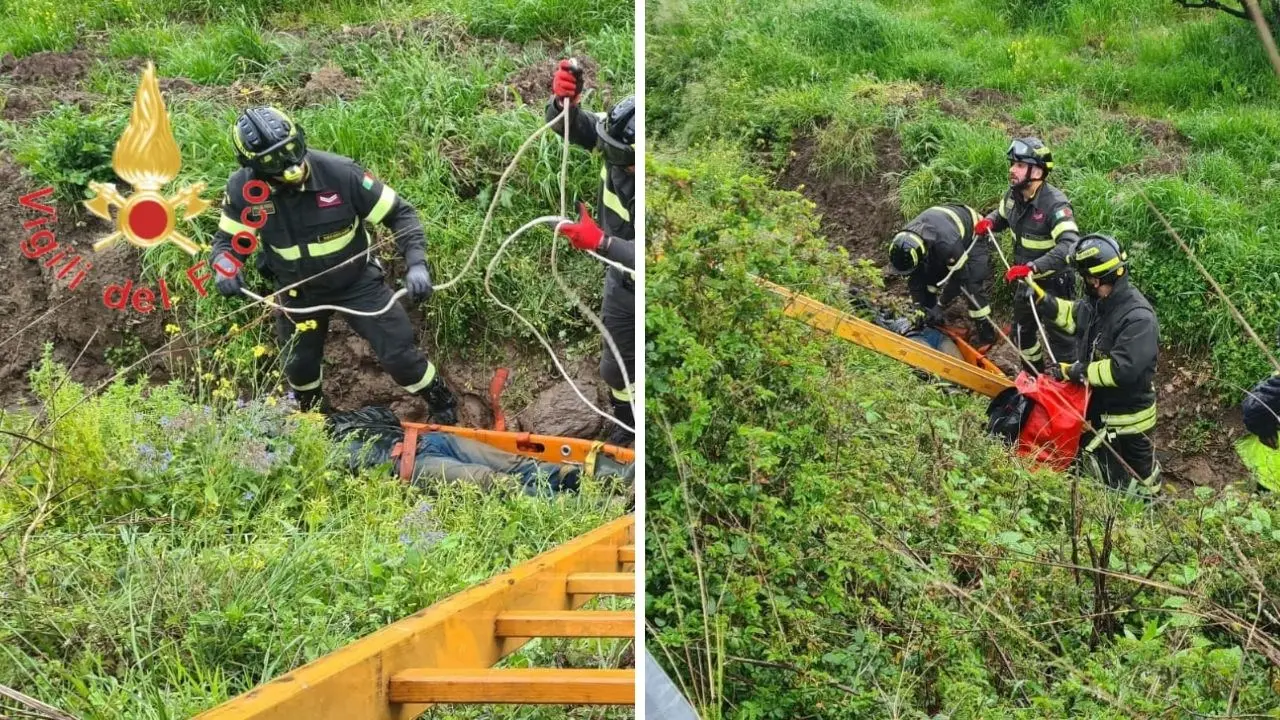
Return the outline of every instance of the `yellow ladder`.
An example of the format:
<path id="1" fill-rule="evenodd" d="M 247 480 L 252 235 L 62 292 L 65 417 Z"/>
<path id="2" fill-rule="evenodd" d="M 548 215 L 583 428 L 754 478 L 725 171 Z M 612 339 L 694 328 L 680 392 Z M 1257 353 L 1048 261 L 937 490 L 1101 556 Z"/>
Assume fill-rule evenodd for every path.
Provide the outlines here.
<path id="1" fill-rule="evenodd" d="M 280 720 L 303 718 L 314 720 L 410 720 L 432 703 L 482 703 L 634 705 L 634 671 L 593 669 L 496 669 L 492 666 L 536 637 L 598 638 L 635 638 L 635 611 L 580 611 L 591 597 L 636 594 L 634 516 L 620 518 L 310 663 L 197 716 L 197 720 Z"/>

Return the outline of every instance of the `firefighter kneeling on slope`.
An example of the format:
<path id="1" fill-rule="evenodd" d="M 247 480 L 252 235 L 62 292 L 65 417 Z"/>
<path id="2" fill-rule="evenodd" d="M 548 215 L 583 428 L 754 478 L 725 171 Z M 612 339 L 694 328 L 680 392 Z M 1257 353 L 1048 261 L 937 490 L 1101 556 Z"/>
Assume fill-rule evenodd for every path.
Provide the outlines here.
<path id="1" fill-rule="evenodd" d="M 1153 307 L 1127 277 L 1127 257 L 1116 240 L 1106 235 L 1090 234 L 1080 240 L 1071 260 L 1082 278 L 1087 298 L 1075 301 L 1065 300 L 1043 291 L 1026 270 L 1015 273 L 1016 279 L 1027 279 L 1036 297 L 1040 315 L 1074 338 L 1078 360 L 1049 368 L 1048 373 L 1058 379 L 1087 384 L 1092 388 L 1085 419 L 1098 432 L 1082 436 L 1082 458 L 1111 488 L 1149 497 L 1160 491 L 1159 469 L 1148 434 L 1156 425 L 1155 373 L 1157 362 L 1158 325 Z"/>
<path id="2" fill-rule="evenodd" d="M 982 346 L 991 345 L 995 340 L 994 328 L 989 320 L 991 309 L 987 299 L 987 283 L 990 278 L 989 248 L 985 238 L 975 238 L 974 226 L 980 220 L 976 211 L 964 205 L 946 205 L 929 208 L 906 225 L 890 242 L 890 275 L 909 275 L 908 284 L 911 296 L 917 307 L 917 316 L 925 325 L 937 327 L 943 325 L 945 309 L 960 293 L 962 288 L 968 290 L 979 305 L 970 304 L 968 315 L 975 325 L 975 344 Z"/>
<path id="3" fill-rule="evenodd" d="M 594 252 L 627 268 L 635 268 L 634 229 L 635 199 L 634 156 L 636 112 L 634 95 L 619 101 L 607 114 L 595 115 L 582 111 L 578 106 L 583 88 L 583 73 L 574 61 L 562 60 L 553 78 L 553 95 L 546 109 L 547 122 L 560 115 L 566 98 L 570 103 L 568 117 L 570 141 L 588 150 L 600 150 L 603 156 L 597 224 L 589 215 L 585 206 L 580 204 L 580 221 L 559 228 L 575 248 Z M 601 375 L 611 389 L 612 415 L 630 427 L 636 426 L 632 406 L 635 376 L 635 283 L 631 275 L 615 267 L 608 267 L 606 274 L 600 319 L 620 352 L 630 383 L 624 381 L 622 370 L 607 343 L 602 343 Z M 635 436 L 615 425 L 609 436 L 609 442 L 618 445 L 631 445 Z M 557 132 L 562 138 L 564 130 L 562 125 Z"/>
<path id="4" fill-rule="evenodd" d="M 332 310 L 304 314 L 288 313 L 286 308 L 329 304 L 364 312 L 380 310 L 392 300 L 380 262 L 369 258 L 369 225 L 380 223 L 391 229 L 407 267 L 405 285 L 413 302 L 428 301 L 433 291 L 425 255 L 425 233 L 412 205 L 349 158 L 307 148 L 302 128 L 275 107 L 255 107 L 241 113 L 232 132 L 240 169 L 230 176 L 222 206 L 222 216 L 212 246 L 217 288 L 226 297 L 241 292 L 240 263 L 246 259 L 233 249 L 232 236 L 245 231 L 259 239 L 255 262 L 262 274 L 280 289 L 304 281 L 277 300 L 287 311 L 276 316 L 276 333 L 285 351 L 285 376 L 303 410 L 328 410 L 322 391 L 322 358 Z M 431 362 L 418 350 L 407 311 L 394 302 L 388 311 L 371 317 L 346 314 L 345 319 L 355 332 L 369 342 L 383 367 L 406 391 L 424 398 L 434 423 L 456 425 L 456 400 Z M 267 182 L 271 192 L 265 202 L 249 205 L 243 195 L 244 185 L 253 179 Z M 266 219 L 257 230 L 240 221 L 246 206 L 255 222 Z"/>

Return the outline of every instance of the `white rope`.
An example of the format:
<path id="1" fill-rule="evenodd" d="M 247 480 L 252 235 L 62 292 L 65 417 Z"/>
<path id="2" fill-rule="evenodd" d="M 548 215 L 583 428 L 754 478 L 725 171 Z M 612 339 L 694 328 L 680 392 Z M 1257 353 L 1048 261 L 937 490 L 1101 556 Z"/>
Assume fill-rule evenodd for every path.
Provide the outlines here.
<path id="1" fill-rule="evenodd" d="M 506 238 L 487 266 L 484 282 L 486 291 L 490 298 L 502 308 L 517 317 L 530 331 L 551 357 L 556 368 L 560 374 L 568 383 L 578 398 L 595 413 L 629 432 L 634 432 L 634 428 L 626 424 L 598 407 L 587 398 L 573 380 L 549 343 L 532 322 L 527 319 L 514 308 L 502 302 L 493 292 L 491 286 L 491 279 L 494 269 L 509 245 L 532 227 L 545 223 L 557 226 L 568 219 L 558 216 L 543 216 L 527 223 Z M 620 357 L 610 335 L 601 323 L 600 327 L 612 351 Z M 625 380 L 626 374 L 624 364 L 622 368 Z"/>
<path id="2" fill-rule="evenodd" d="M 1024 278 L 1023 282 L 1027 284 L 1027 289 L 1031 293 L 1028 300 L 1045 352 L 1053 364 L 1057 366 L 1057 361 L 1050 347 L 1047 330 L 1041 321 L 1036 308 L 1035 291 Z M 1005 256 L 999 243 L 989 229 L 986 234 L 995 248 L 1007 271 L 1011 268 Z M 1018 355 L 1022 357 L 1021 348 Z"/>
<path id="3" fill-rule="evenodd" d="M 327 304 L 302 307 L 294 307 L 282 305 L 267 297 L 260 296 L 242 287 L 241 292 L 248 297 L 256 301 L 265 303 L 267 306 L 280 309 L 288 314 L 309 314 L 324 311 L 335 311 L 350 315 L 364 317 L 374 317 L 387 312 L 402 297 L 408 294 L 408 290 L 403 288 L 395 292 L 385 305 L 381 309 L 372 311 L 360 311 L 345 307 Z"/>

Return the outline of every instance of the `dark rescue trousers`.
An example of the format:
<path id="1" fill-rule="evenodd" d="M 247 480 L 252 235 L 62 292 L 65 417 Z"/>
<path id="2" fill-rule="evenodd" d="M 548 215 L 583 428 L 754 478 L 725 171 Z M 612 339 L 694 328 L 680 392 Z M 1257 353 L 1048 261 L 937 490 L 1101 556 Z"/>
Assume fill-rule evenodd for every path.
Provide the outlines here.
<path id="1" fill-rule="evenodd" d="M 1147 408 L 1133 412 L 1100 415 L 1093 407 L 1088 414 L 1089 425 L 1100 430 L 1096 433 L 1086 431 L 1082 436 L 1082 457 L 1087 468 L 1098 475 L 1108 487 L 1135 495 L 1151 497 L 1158 494 L 1161 486 L 1159 462 L 1154 458 L 1154 447 L 1147 433 L 1155 429 L 1157 414 L 1157 407 L 1153 404 Z"/>
<path id="2" fill-rule="evenodd" d="M 601 316 L 602 321 L 622 356 L 628 378 L 635 384 L 635 346 L 634 337 L 635 323 L 634 290 L 627 292 L 614 284 L 622 282 L 611 273 L 607 277 Z M 602 357 L 599 372 L 610 388 L 613 400 L 626 402 L 631 399 L 632 390 L 624 381 L 622 370 L 609 347 L 607 341 L 602 340 Z"/>
<path id="3" fill-rule="evenodd" d="M 436 374 L 434 366 L 416 346 L 414 332 L 407 313 L 402 305 L 395 302 L 387 312 L 371 317 L 342 314 L 348 325 L 369 343 L 382 366 L 395 382 L 411 394 L 420 392 L 431 384 Z M 289 385 L 299 397 L 320 397 L 323 353 L 332 310 L 306 314 L 279 314 L 276 319 L 276 335 L 284 354 L 284 372 Z M 383 270 L 371 262 L 357 281 L 347 288 L 335 292 L 319 294 L 302 291 L 295 296 L 284 298 L 284 307 L 330 304 L 362 311 L 378 311 L 390 301 L 392 293 L 383 280 Z"/>
<path id="4" fill-rule="evenodd" d="M 1013 336 L 1019 346 L 1024 361 L 1036 368 L 1045 368 L 1050 361 L 1045 352 L 1031 304 L 1033 292 L 1027 285 L 1020 283 L 1014 293 L 1014 321 Z M 1053 356 L 1060 363 L 1072 363 L 1077 359 L 1075 339 L 1055 325 L 1052 320 L 1041 315 L 1040 320 L 1045 329 Z M 1076 275 L 1070 272 L 1062 272 L 1035 282 L 1048 293 L 1064 300 L 1070 300 L 1076 297 Z"/>

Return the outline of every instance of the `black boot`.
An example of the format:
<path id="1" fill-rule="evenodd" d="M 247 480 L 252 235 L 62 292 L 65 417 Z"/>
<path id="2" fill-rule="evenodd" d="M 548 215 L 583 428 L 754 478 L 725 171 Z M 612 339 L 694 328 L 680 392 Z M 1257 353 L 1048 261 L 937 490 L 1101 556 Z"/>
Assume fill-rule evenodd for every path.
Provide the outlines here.
<path id="1" fill-rule="evenodd" d="M 992 346 L 997 342 L 997 334 L 994 325 L 990 322 L 983 320 L 979 320 L 976 325 L 974 336 L 977 348 Z"/>
<path id="2" fill-rule="evenodd" d="M 457 400 L 453 393 L 448 389 L 441 376 L 437 374 L 432 383 L 428 387 L 417 393 L 427 404 L 431 420 L 434 424 L 447 425 L 457 425 L 456 410 Z"/>
<path id="3" fill-rule="evenodd" d="M 311 412 L 313 411 L 328 415 L 334 410 L 320 388 L 315 390 L 295 391 L 295 397 L 298 403 L 300 412 Z"/>
<path id="4" fill-rule="evenodd" d="M 607 438 L 608 444 L 627 447 L 633 446 L 635 434 L 610 421 L 607 421 L 610 426 L 610 432 Z M 612 415 L 616 418 L 629 426 L 634 427 L 635 423 L 633 412 L 629 402 L 613 398 L 612 403 Z"/>

